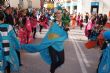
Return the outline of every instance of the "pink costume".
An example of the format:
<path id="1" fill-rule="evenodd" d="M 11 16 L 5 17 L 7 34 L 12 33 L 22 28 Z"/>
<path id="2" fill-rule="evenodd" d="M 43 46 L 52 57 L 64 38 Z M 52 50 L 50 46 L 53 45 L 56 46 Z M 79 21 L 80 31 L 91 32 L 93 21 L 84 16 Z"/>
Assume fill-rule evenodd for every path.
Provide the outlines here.
<path id="1" fill-rule="evenodd" d="M 20 27 L 18 30 L 17 34 L 20 42 L 22 44 L 26 44 L 26 40 L 27 36 L 26 38 L 27 32 L 26 34 L 26 29 Z"/>
<path id="2" fill-rule="evenodd" d="M 27 17 L 26 20 L 26 24 L 25 24 L 27 35 L 27 42 L 28 44 L 33 42 L 33 38 L 32 31 L 32 26 L 30 22 L 29 17 Z"/>
<path id="3" fill-rule="evenodd" d="M 29 18 L 27 16 L 26 21 L 26 23 L 24 27 L 20 27 L 18 30 L 17 35 L 18 33 L 18 37 L 19 39 L 21 44 L 25 44 L 32 43 L 33 42 L 32 31 L 32 30 Z"/>
<path id="4" fill-rule="evenodd" d="M 90 20 L 89 21 L 86 26 L 85 30 L 85 34 L 87 37 L 91 34 L 87 31 L 91 30 L 92 30 L 92 29 L 95 24 L 95 23 Z"/>
<path id="5" fill-rule="evenodd" d="M 32 27 L 32 28 L 36 28 L 37 24 L 38 23 L 37 18 L 32 17 L 30 18 L 31 22 L 30 20 Z"/>
<path id="6" fill-rule="evenodd" d="M 77 26 L 79 26 L 80 16 L 79 14 L 76 18 L 77 24 Z"/>
<path id="7" fill-rule="evenodd" d="M 83 27 L 83 18 L 84 17 L 80 16 L 79 21 L 79 26 Z"/>
<path id="8" fill-rule="evenodd" d="M 40 25 L 47 29 L 48 27 L 48 19 L 45 17 L 43 21 L 41 19 L 40 21 Z"/>

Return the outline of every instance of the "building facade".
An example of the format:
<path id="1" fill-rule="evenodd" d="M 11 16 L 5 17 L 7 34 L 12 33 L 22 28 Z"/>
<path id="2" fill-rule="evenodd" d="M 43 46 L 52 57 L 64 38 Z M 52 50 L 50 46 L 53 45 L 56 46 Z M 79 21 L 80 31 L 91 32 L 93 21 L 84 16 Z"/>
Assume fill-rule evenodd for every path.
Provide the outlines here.
<path id="1" fill-rule="evenodd" d="M 25 9 L 29 7 L 36 8 L 40 8 L 40 0 L 6 0 L 5 5 L 9 4 L 11 7 L 20 7 Z"/>
<path id="2" fill-rule="evenodd" d="M 108 14 L 110 10 L 110 5 L 108 0 L 7 0 L 5 0 L 9 2 L 6 2 L 6 5 L 10 4 L 11 7 L 16 7 L 21 6 L 23 8 L 33 7 L 34 8 L 40 8 L 41 7 L 41 3 L 44 3 L 44 1 L 48 2 L 46 3 L 52 2 L 50 3 L 54 2 L 54 7 L 58 6 L 56 5 L 61 5 L 62 7 L 67 9 L 70 13 L 71 14 L 74 12 L 81 13 L 85 14 L 86 12 L 91 13 L 99 13 Z M 52 5 L 53 4 L 49 4 L 50 8 Z M 41 1 L 43 2 L 40 2 Z"/>
<path id="3" fill-rule="evenodd" d="M 55 6 L 59 5 L 58 4 L 62 5 L 62 7 L 66 8 L 70 13 L 71 14 L 74 12 L 81 13 L 85 14 L 86 12 L 91 13 L 99 13 L 108 14 L 110 10 L 110 5 L 108 0 L 60 0 L 58 1 L 59 0 L 55 1 Z"/>

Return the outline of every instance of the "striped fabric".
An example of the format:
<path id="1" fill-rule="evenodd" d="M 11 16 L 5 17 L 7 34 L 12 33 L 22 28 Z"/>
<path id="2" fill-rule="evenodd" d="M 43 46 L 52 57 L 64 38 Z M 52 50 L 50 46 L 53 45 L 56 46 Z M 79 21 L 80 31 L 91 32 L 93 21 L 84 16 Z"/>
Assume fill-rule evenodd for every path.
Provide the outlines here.
<path id="1" fill-rule="evenodd" d="M 16 35 L 14 31 L 12 26 L 8 24 L 3 24 L 5 23 L 1 24 L 0 25 L 0 73 L 5 73 L 5 70 L 8 63 L 10 63 L 10 70 L 13 71 L 18 71 L 19 69 L 19 62 L 18 57 L 16 51 L 17 50 L 21 49 L 20 48 L 20 44 L 16 37 Z"/>
<path id="2" fill-rule="evenodd" d="M 8 56 L 9 54 L 9 46 L 10 48 L 8 37 L 7 39 L 8 35 L 8 28 L 6 27 L 0 27 L 0 33 L 2 37 L 2 44 L 4 56 Z"/>

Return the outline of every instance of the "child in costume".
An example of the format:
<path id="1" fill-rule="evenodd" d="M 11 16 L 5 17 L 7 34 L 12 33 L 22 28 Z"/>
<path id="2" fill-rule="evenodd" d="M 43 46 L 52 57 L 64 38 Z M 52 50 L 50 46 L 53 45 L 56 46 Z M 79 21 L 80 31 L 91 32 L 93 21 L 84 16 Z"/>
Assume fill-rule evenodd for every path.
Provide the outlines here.
<path id="1" fill-rule="evenodd" d="M 18 37 L 21 44 L 26 44 L 34 42 L 33 41 L 32 27 L 30 20 L 30 18 L 27 14 L 26 16 L 26 13 L 22 13 L 22 17 L 19 18 L 19 22 L 20 22 L 19 24 L 19 28 L 17 32 Z"/>
<path id="2" fill-rule="evenodd" d="M 51 65 L 50 70 L 51 73 L 55 73 L 55 70 L 64 63 L 64 58 L 65 60 L 64 53 L 64 42 L 68 37 L 68 33 L 67 35 L 68 28 L 63 24 L 62 19 L 62 9 L 59 5 L 56 9 L 55 7 L 55 14 L 56 16 L 54 21 L 52 25 L 47 33 L 43 39 L 40 44 L 36 45 L 37 44 L 30 44 L 22 45 L 22 49 L 23 48 L 29 52 L 33 53 L 36 52 L 40 52 L 40 54 L 42 58 L 46 63 Z"/>
<path id="3" fill-rule="evenodd" d="M 20 46 L 20 44 L 17 38 L 16 37 L 15 31 L 14 31 L 12 26 L 9 24 L 5 24 L 4 21 L 5 16 L 3 12 L 0 12 L 0 73 L 10 73 L 12 71 L 17 71 L 19 68 L 19 62 L 18 57 L 16 51 L 17 49 L 19 52 Z"/>
<path id="4" fill-rule="evenodd" d="M 101 56 L 100 61 L 98 68 L 98 73 L 109 73 L 110 71 L 110 30 L 108 30 L 104 32 L 103 35 L 104 38 L 106 42 L 106 44 L 105 48 L 104 48 Z"/>

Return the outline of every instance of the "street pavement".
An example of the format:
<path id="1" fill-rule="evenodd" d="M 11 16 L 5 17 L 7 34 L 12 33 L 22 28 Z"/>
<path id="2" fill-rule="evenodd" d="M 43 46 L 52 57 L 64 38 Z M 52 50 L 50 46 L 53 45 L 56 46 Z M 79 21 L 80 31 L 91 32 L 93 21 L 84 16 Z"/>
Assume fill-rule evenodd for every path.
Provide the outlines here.
<path id="1" fill-rule="evenodd" d="M 79 27 L 74 28 L 76 29 L 72 29 L 68 32 L 69 36 L 68 40 L 66 40 L 65 45 L 65 62 L 62 66 L 57 69 L 55 73 L 96 73 L 96 70 L 98 65 L 99 59 L 101 52 L 99 49 L 99 48 L 86 49 L 84 45 L 85 42 L 87 42 L 87 38 L 84 35 L 84 28 L 81 30 L 80 31 Z M 13 72 L 16 73 L 51 73 L 49 72 L 50 66 L 51 65 L 46 64 L 41 58 L 39 54 L 40 53 L 28 53 L 24 51 L 21 51 L 21 57 L 23 66 L 21 67 L 20 68 L 19 72 Z M 44 29 L 41 34 L 37 32 L 36 34 L 36 38 L 34 42 L 36 44 L 40 43 L 40 42 L 44 36 L 45 34 L 48 30 L 46 29 Z"/>

